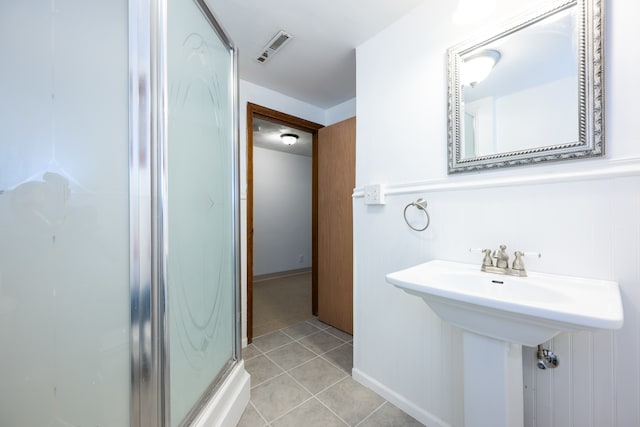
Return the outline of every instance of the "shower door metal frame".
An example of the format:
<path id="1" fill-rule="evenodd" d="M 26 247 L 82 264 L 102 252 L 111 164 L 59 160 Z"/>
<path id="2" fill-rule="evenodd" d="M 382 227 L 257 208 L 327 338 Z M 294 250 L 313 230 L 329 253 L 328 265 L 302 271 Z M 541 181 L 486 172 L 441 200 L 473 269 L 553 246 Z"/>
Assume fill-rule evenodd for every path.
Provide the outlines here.
<path id="1" fill-rule="evenodd" d="M 168 233 L 167 214 L 167 121 L 168 117 L 166 72 L 167 0 L 129 0 L 129 117 L 130 224 L 131 372 L 131 427 L 165 427 L 170 425 L 168 295 L 167 284 L 167 237 Z M 224 370 L 215 378 L 185 419 L 183 425 L 190 423 L 199 413 L 240 359 L 241 327 L 240 286 L 240 239 L 239 166 L 238 87 L 237 50 L 231 40 L 203 0 L 193 0 L 197 5 L 231 55 L 230 79 L 232 146 L 232 178 L 233 273 L 232 277 L 235 314 L 233 356 Z"/>

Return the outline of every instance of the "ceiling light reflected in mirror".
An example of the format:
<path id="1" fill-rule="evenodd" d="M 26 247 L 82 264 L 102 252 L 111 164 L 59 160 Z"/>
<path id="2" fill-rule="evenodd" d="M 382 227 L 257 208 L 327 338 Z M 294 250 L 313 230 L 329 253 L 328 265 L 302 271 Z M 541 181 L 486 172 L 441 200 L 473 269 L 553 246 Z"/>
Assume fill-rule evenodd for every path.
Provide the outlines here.
<path id="1" fill-rule="evenodd" d="M 475 87 L 479 83 L 488 77 L 492 70 L 498 62 L 501 56 L 499 52 L 495 50 L 484 50 L 463 60 L 461 72 L 461 84 L 467 86 Z"/>

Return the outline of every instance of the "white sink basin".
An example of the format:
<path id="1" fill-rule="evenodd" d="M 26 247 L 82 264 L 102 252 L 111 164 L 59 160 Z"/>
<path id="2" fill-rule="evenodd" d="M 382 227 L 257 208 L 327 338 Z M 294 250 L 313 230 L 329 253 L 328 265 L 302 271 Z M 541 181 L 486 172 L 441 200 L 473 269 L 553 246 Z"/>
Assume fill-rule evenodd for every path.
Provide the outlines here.
<path id="1" fill-rule="evenodd" d="M 442 319 L 465 330 L 499 340 L 529 346 L 536 346 L 563 332 L 599 329 L 619 329 L 623 323 L 623 310 L 617 282 L 528 272 L 529 277 L 517 277 L 481 272 L 479 265 L 459 263 L 435 260 L 386 275 L 387 281 L 409 293 L 422 297 Z"/>

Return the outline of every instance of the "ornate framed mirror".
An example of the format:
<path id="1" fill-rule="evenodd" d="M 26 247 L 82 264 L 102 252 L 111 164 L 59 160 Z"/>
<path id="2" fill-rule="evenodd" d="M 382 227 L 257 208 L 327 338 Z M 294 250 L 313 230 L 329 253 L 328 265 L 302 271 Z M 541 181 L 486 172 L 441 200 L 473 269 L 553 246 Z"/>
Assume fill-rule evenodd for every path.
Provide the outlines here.
<path id="1" fill-rule="evenodd" d="M 555 161 L 595 157 L 604 155 L 604 14 L 602 0 L 562 0 L 511 21 L 500 31 L 484 35 L 448 48 L 448 174 Z"/>

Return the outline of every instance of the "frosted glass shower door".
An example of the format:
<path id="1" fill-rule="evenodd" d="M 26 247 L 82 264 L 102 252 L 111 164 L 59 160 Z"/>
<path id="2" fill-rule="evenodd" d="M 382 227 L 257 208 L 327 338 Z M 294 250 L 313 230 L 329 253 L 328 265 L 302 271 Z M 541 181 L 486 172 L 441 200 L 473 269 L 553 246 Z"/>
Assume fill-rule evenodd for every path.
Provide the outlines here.
<path id="1" fill-rule="evenodd" d="M 0 241 L 0 427 L 128 426 L 130 417 L 130 340 L 128 102 L 128 2 L 124 0 L 89 2 L 82 0 L 33 0 L 27 1 L 0 1 Z"/>
<path id="2" fill-rule="evenodd" d="M 169 355 L 170 379 L 171 426 L 179 425 L 206 392 L 234 361 L 236 337 L 235 315 L 236 311 L 235 296 L 236 281 L 235 270 L 235 174 L 234 145 L 233 52 L 221 38 L 208 18 L 194 0 L 169 0 L 167 12 L 167 87 L 168 91 L 167 178 L 168 215 L 167 272 L 168 306 L 170 348 Z"/>

